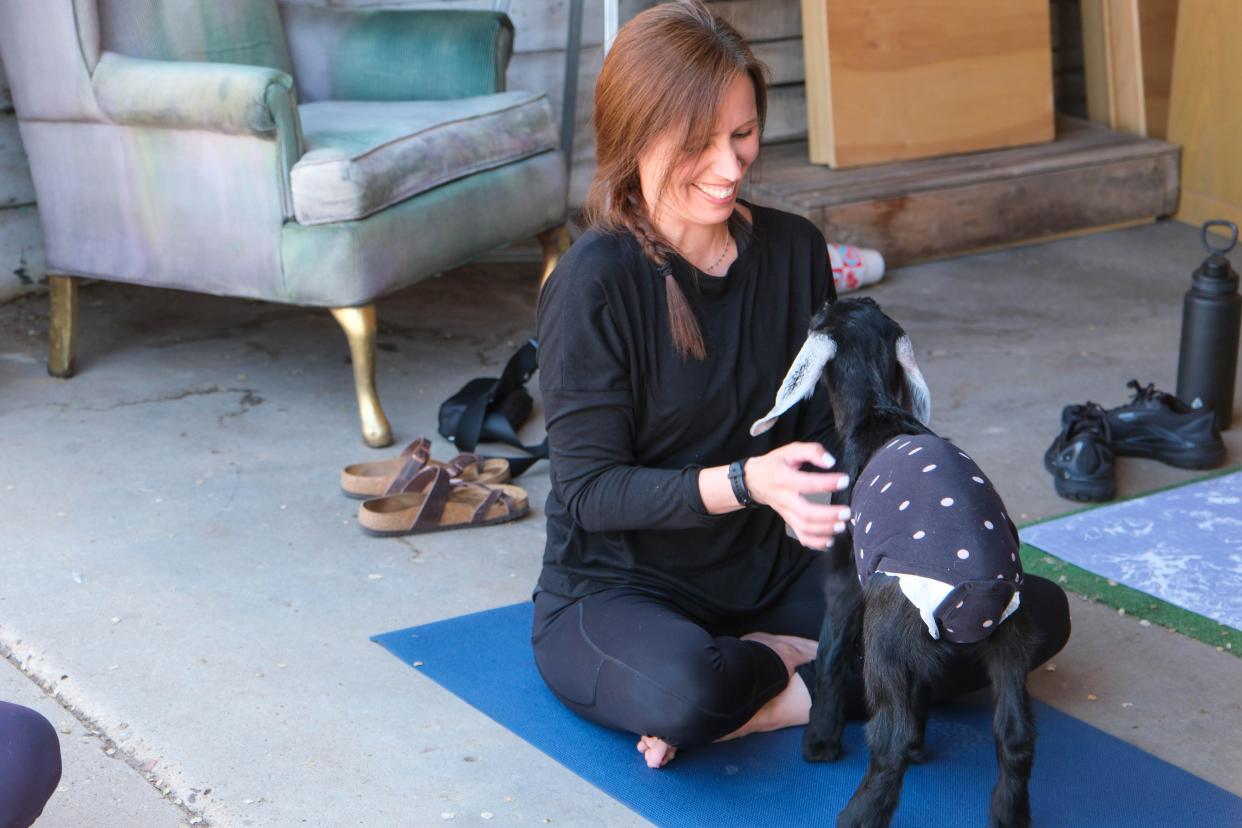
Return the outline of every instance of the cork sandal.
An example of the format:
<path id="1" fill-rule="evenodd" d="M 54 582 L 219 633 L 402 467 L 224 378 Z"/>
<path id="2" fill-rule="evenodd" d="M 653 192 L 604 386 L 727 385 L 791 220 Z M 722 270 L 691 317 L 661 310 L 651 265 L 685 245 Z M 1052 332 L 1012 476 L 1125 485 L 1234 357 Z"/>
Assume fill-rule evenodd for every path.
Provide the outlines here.
<path id="1" fill-rule="evenodd" d="M 363 499 L 398 493 L 404 490 L 405 485 L 424 467 L 440 467 L 446 469 L 451 477 L 474 483 L 495 484 L 506 483 L 510 478 L 509 462 L 503 458 L 485 459 L 474 453 L 461 453 L 446 463 L 430 458 L 430 439 L 419 437 L 408 445 L 398 456 L 382 460 L 348 465 L 341 471 L 340 486 L 347 496 Z"/>
<path id="2" fill-rule="evenodd" d="M 466 482 L 452 478 L 444 468 L 428 466 L 412 477 L 401 492 L 367 500 L 360 505 L 358 518 L 364 532 L 374 536 L 398 536 L 497 524 L 514 520 L 529 512 L 528 494 L 518 486 L 504 484 L 490 485 Z"/>

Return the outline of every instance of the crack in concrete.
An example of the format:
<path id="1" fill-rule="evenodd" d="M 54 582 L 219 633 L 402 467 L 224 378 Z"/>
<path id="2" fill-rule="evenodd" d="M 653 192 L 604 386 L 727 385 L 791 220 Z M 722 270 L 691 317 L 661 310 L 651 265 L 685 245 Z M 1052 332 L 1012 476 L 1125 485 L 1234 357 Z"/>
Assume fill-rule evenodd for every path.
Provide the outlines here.
<path id="1" fill-rule="evenodd" d="M 409 560 L 413 561 L 420 558 L 422 554 L 421 550 L 414 546 L 408 539 L 401 537 L 396 537 L 395 540 L 409 549 L 411 553 Z"/>
<path id="2" fill-rule="evenodd" d="M 224 425 L 224 419 L 239 417 L 245 414 L 251 409 L 262 404 L 265 400 L 261 397 L 253 393 L 252 389 L 230 389 L 233 390 L 244 390 L 245 392 L 238 402 L 238 410 L 226 413 L 219 416 L 217 420 L 220 425 Z"/>
<path id="3" fill-rule="evenodd" d="M 116 739 L 107 733 L 105 727 L 79 705 L 73 703 L 63 695 L 55 680 L 39 673 L 31 665 L 34 654 L 27 652 L 24 659 L 17 651 L 22 641 L 9 642 L 4 635 L 0 634 L 0 657 L 12 665 L 69 714 L 85 729 L 87 736 L 95 738 L 100 743 L 100 749 L 107 757 L 124 763 L 133 770 L 159 793 L 162 799 L 181 813 L 184 822 L 199 828 L 211 828 L 211 823 L 203 813 L 192 808 L 173 789 L 172 783 L 163 782 L 152 770 L 148 770 L 146 766 L 151 760 L 145 761 L 122 749 Z M 204 789 L 192 788 L 196 796 Z"/>
<path id="4" fill-rule="evenodd" d="M 242 388 L 212 386 L 208 388 L 187 390 L 134 400 L 125 400 L 106 406 L 80 406 L 63 402 L 47 402 L 29 406 L 0 410 L 0 415 L 7 415 L 23 411 L 50 408 L 58 409 L 62 412 L 105 413 L 122 408 L 177 401 L 196 396 L 207 396 L 217 394 L 235 393 L 244 395 L 240 402 L 243 410 L 222 416 L 238 416 L 253 407 L 264 402 L 264 398 L 258 396 L 253 388 Z"/>

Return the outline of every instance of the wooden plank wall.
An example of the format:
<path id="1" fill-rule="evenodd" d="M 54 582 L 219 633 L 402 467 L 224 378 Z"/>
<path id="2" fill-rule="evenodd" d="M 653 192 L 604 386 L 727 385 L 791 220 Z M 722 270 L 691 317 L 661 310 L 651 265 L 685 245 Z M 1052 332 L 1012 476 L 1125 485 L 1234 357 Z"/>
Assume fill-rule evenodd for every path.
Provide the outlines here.
<path id="1" fill-rule="evenodd" d="M 1050 10 L 1054 98 L 1056 113 L 1084 119 L 1088 117 L 1084 58 L 1083 31 L 1079 0 L 1051 0 Z"/>
<path id="2" fill-rule="evenodd" d="M 19 136 L 8 84 L 0 66 L 0 302 L 37 289 L 44 278 L 42 237 L 34 205 L 34 194 L 25 153 Z"/>

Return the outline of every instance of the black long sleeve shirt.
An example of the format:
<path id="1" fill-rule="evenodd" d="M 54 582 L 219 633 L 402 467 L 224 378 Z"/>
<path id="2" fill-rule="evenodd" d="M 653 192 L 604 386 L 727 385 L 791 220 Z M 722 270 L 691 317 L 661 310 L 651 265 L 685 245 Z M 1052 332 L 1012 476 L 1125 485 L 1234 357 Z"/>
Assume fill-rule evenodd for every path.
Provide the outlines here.
<path id="1" fill-rule="evenodd" d="M 707 514 L 698 487 L 699 469 L 758 455 L 795 440 L 814 440 L 836 450 L 828 399 L 822 388 L 762 436 L 750 437 L 747 428 L 769 409 L 787 368 L 803 343 L 812 314 L 835 293 L 824 238 L 811 222 L 795 215 L 749 204 L 754 221 L 748 232 L 737 234 L 740 254 L 724 277 L 705 276 L 681 260 L 673 260 L 673 272 L 698 317 L 708 355 L 705 361 L 679 357 L 670 339 L 664 278 L 630 234 L 588 230 L 564 256 L 541 293 L 538 320 L 540 382 L 549 436 L 552 489 L 546 502 L 547 542 L 539 589 L 575 598 L 612 586 L 632 586 L 664 596 L 705 621 L 746 614 L 766 607 L 810 561 L 808 551 L 786 534 L 780 517 L 766 506 L 718 516 Z"/>

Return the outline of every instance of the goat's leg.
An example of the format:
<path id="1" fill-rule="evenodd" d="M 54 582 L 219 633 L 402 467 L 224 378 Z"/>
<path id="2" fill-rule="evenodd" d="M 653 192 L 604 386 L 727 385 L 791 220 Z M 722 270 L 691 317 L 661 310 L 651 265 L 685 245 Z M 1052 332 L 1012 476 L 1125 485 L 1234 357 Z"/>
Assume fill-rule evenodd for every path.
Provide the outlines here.
<path id="1" fill-rule="evenodd" d="M 915 691 L 914 702 L 917 725 L 917 740 L 909 755 L 910 764 L 922 764 L 926 761 L 925 742 L 925 735 L 930 705 L 930 683 L 926 681 L 920 682 Z"/>
<path id="2" fill-rule="evenodd" d="M 877 589 L 874 581 L 866 590 L 864 621 L 864 673 L 868 699 L 872 714 L 866 730 L 871 759 L 864 777 L 837 821 L 838 828 L 887 828 L 897 807 L 905 772 L 922 739 L 922 726 L 926 715 L 920 710 L 921 686 L 927 679 L 925 675 L 935 663 L 935 655 L 920 652 L 933 646 L 921 622 L 903 597 L 895 579 L 886 579 Z"/>
<path id="3" fill-rule="evenodd" d="M 815 664 L 815 687 L 811 689 L 813 701 L 802 742 L 804 760 L 817 762 L 831 762 L 841 758 L 846 702 L 845 693 L 846 677 L 854 666 L 860 644 L 859 637 L 862 620 L 862 593 L 853 574 L 853 565 L 849 561 L 848 582 L 843 582 L 835 595 L 830 592 L 828 607 L 821 630 Z"/>
<path id="4" fill-rule="evenodd" d="M 994 704 L 993 727 L 999 771 L 998 780 L 992 794 L 988 828 L 1027 828 L 1030 824 L 1029 782 L 1033 766 L 1036 732 L 1030 698 L 1026 686 L 1026 677 L 1030 668 L 1036 632 L 1024 613 L 1020 610 L 997 630 L 985 651 Z"/>

